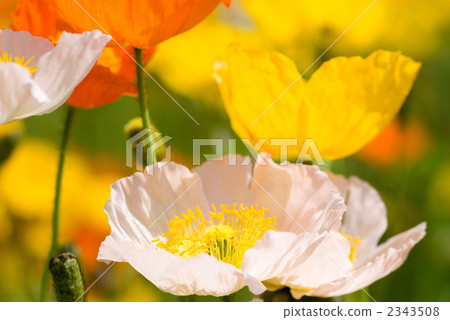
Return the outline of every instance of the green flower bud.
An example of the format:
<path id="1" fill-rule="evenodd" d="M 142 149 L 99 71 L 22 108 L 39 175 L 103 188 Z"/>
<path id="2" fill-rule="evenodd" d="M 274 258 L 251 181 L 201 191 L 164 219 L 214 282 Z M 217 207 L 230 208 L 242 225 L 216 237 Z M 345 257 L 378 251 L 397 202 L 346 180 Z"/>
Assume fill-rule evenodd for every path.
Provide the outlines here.
<path id="1" fill-rule="evenodd" d="M 78 260 L 73 253 L 63 253 L 50 260 L 49 267 L 53 280 L 56 298 L 60 302 L 82 302 L 86 301 L 84 281 Z"/>

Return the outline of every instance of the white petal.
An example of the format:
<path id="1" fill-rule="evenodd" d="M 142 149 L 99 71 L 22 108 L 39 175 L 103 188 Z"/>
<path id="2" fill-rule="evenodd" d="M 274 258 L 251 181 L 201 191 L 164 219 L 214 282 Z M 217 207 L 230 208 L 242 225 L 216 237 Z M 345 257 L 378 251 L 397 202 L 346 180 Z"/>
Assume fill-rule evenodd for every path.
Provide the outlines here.
<path id="1" fill-rule="evenodd" d="M 320 171 L 317 166 L 286 164 L 288 165 L 276 165 L 267 154 L 261 154 L 254 169 L 254 180 L 250 186 L 252 197 L 258 205 L 269 208 L 269 214 L 277 216 L 277 229 L 297 233 L 304 231 L 311 232 L 335 231 L 339 229 L 342 215 L 346 209 L 344 202 L 336 187 L 329 179 L 326 173 Z"/>
<path id="2" fill-rule="evenodd" d="M 178 295 L 202 295 L 225 296 L 237 291 L 248 285 L 251 292 L 255 294 L 259 294 L 266 290 L 264 285 L 255 278 L 238 269 L 234 266 L 220 261 L 211 256 L 203 254 L 187 259 L 183 259 L 172 254 L 164 250 L 156 248 L 152 245 L 143 248 L 139 248 L 130 241 L 116 241 L 108 236 L 101 246 L 98 259 L 104 262 L 116 261 L 127 262 L 154 284 L 163 291 Z"/>
<path id="3" fill-rule="evenodd" d="M 325 172 L 327 173 L 329 178 L 337 188 L 344 199 L 347 200 L 348 186 L 348 180 L 345 176 L 341 175 L 335 174 L 329 171 Z"/>
<path id="4" fill-rule="evenodd" d="M 170 230 L 166 224 L 176 216 L 186 213 L 187 209 L 195 210 L 197 205 L 205 213 L 209 208 L 203 194 L 201 182 L 198 176 L 190 172 L 186 167 L 171 162 L 169 163 L 158 163 L 153 166 L 153 175 L 149 166 L 144 173 L 139 172 L 130 177 L 118 180 L 112 186 L 110 199 L 105 206 L 105 210 L 108 215 L 111 228 L 111 236 L 116 240 L 135 240 L 142 244 L 148 244 L 151 240 L 161 237 Z"/>
<path id="5" fill-rule="evenodd" d="M 359 290 L 384 277 L 398 268 L 404 263 L 410 251 L 425 235 L 426 224 L 422 223 L 417 226 L 392 238 L 380 247 L 371 259 L 352 273 L 350 277 L 345 277 L 324 285 L 306 295 L 326 297 L 343 295 L 349 293 Z"/>
<path id="6" fill-rule="evenodd" d="M 245 205 L 255 205 L 255 203 L 248 203 L 248 199 L 244 199 L 248 194 L 248 190 L 251 179 L 253 167 L 250 161 L 243 164 L 245 158 L 242 156 L 226 155 L 223 160 L 211 160 L 204 163 L 192 171 L 197 173 L 201 177 L 205 195 L 209 203 L 218 206 L 224 204 L 232 205 L 235 203 L 242 203 Z"/>
<path id="7" fill-rule="evenodd" d="M 54 48 L 53 44 L 47 39 L 33 36 L 28 32 L 24 31 L 17 32 L 6 29 L 0 31 L 0 55 L 6 52 L 11 55 L 13 59 L 16 57 L 20 58 L 24 57 L 24 61 L 28 61 L 30 59 L 34 57 L 34 61 L 30 62 L 30 66 L 37 64 L 38 60 L 46 53 L 50 51 Z"/>
<path id="8" fill-rule="evenodd" d="M 339 186 L 347 205 L 347 211 L 344 215 L 342 226 L 343 233 L 354 237 L 358 237 L 362 243 L 356 247 L 356 251 L 355 255 L 356 261 L 356 268 L 373 254 L 377 247 L 379 240 L 384 233 L 387 227 L 387 214 L 385 205 L 378 193 L 372 186 L 356 177 L 350 177 L 349 179 L 329 173 L 330 179 Z"/>
<path id="9" fill-rule="evenodd" d="M 105 45 L 110 41 L 111 37 L 103 34 L 98 30 L 79 34 L 63 33 L 56 47 L 51 51 L 47 53 L 39 59 L 34 79 L 51 100 L 51 103 L 44 104 L 29 114 L 22 116 L 27 117 L 31 115 L 39 115 L 49 113 L 61 106 L 68 99 L 75 88 L 84 78 L 90 71 L 98 59 Z"/>
<path id="10" fill-rule="evenodd" d="M 262 239 L 257 242 L 254 247 L 246 251 L 242 266 L 242 270 L 254 276 L 262 281 L 278 277 L 282 277 L 286 272 L 305 262 L 325 238 L 325 235 L 300 233 L 296 234 L 289 232 L 285 232 L 267 231 Z M 280 285 L 275 281 L 268 281 L 272 285 Z"/>
<path id="11" fill-rule="evenodd" d="M 28 70 L 14 63 L 0 63 L 0 77 L 1 89 L 0 106 L 1 110 L 0 119 L 0 124 L 2 124 L 19 119 L 25 113 L 27 113 L 45 103 L 50 101 L 46 94 L 39 87 L 33 80 Z M 49 40 L 33 36 L 27 32 L 16 32 L 7 29 L 5 30 L 0 30 L 0 55 L 6 53 L 11 56 L 14 61 L 14 57 L 23 58 L 25 62 L 34 57 L 34 61 L 30 62 L 30 66 L 36 64 L 39 58 L 54 48 L 53 44 Z"/>
<path id="12" fill-rule="evenodd" d="M 321 285 L 330 281 L 346 276 L 351 272 L 353 265 L 349 259 L 350 251 L 350 246 L 349 241 L 338 232 L 331 232 L 326 235 L 319 245 L 305 262 L 298 265 L 284 274 L 282 278 L 279 279 L 280 283 L 292 288 L 301 289 L 305 289 L 316 288 Z"/>
<path id="13" fill-rule="evenodd" d="M 21 66 L 14 63 L 0 63 L 0 125 L 14 120 L 24 112 L 24 107 L 31 105 L 37 106 L 49 100 L 45 94 L 33 80 L 29 71 Z"/>

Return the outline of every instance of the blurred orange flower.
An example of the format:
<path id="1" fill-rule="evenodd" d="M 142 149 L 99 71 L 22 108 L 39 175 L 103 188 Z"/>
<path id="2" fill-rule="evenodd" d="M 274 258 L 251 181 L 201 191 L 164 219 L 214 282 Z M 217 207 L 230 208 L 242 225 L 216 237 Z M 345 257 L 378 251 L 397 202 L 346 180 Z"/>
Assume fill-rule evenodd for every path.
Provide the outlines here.
<path id="1" fill-rule="evenodd" d="M 10 12 L 12 12 L 13 11 L 16 4 L 17 0 L 2 0 L 0 3 L 0 29 L 9 28 L 12 23 Z"/>
<path id="2" fill-rule="evenodd" d="M 77 87 L 67 102 L 69 105 L 82 108 L 93 108 L 114 102 L 123 95 L 137 96 L 137 87 L 133 82 L 136 71 L 136 67 L 132 58 L 134 54 L 132 47 L 129 46 L 124 49 L 120 48 L 105 48 L 97 64 L 90 73 Z M 56 10 L 54 0 L 19 0 L 16 11 L 12 14 L 15 30 L 20 31 L 24 30 L 29 32 L 36 36 L 48 38 L 54 42 L 57 42 L 62 31 L 75 32 L 72 28 L 61 19 Z M 154 48 L 144 51 L 144 64 L 149 61 L 154 52 Z"/>
<path id="3" fill-rule="evenodd" d="M 217 6 L 221 2 L 228 6 L 231 4 L 231 0 L 117 0 L 80 0 L 76 1 L 70 0 L 56 0 L 56 4 L 65 21 L 69 23 L 77 32 L 99 29 L 111 35 L 120 44 L 128 44 L 141 49 L 149 48 L 171 37 L 189 30 L 209 15 Z"/>
<path id="4" fill-rule="evenodd" d="M 385 167 L 391 166 L 401 161 L 411 165 L 422 159 L 429 148 L 430 144 L 430 137 L 428 132 L 422 123 L 416 120 L 408 121 L 404 123 L 398 118 L 388 126 L 373 140 L 357 154 L 358 158 L 366 162 Z"/>

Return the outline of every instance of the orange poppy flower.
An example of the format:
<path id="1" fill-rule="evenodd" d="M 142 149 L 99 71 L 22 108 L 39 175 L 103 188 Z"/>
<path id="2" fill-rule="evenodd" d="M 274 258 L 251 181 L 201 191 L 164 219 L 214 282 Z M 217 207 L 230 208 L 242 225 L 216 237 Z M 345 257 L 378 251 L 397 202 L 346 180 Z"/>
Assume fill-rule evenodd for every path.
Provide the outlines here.
<path id="1" fill-rule="evenodd" d="M 388 126 L 373 140 L 357 154 L 358 158 L 366 162 L 382 167 L 388 167 L 392 166 L 400 161 L 407 164 L 411 165 L 421 160 L 429 149 L 430 143 L 430 137 L 424 125 L 416 120 L 410 121 L 402 123 L 398 117 Z"/>
<path id="2" fill-rule="evenodd" d="M 141 49 L 149 48 L 171 37 L 189 30 L 209 15 L 217 6 L 221 2 L 227 6 L 231 5 L 231 0 L 80 0 L 76 1 L 70 0 L 56 0 L 56 5 L 65 21 L 79 32 L 98 29 L 110 35 L 121 44 L 128 44 Z"/>
<path id="3" fill-rule="evenodd" d="M 134 55 L 133 47 L 129 46 L 125 48 L 126 52 L 121 48 L 105 48 L 101 56 L 96 65 L 85 79 L 78 85 L 66 103 L 72 106 L 83 108 L 93 108 L 114 102 L 123 95 L 137 96 L 137 87 L 133 82 L 136 72 L 135 62 L 129 57 Z M 74 32 L 76 31 L 63 21 L 57 13 L 54 0 L 19 0 L 17 4 L 17 9 L 12 15 L 14 23 L 14 29 L 18 31 L 26 30 L 34 35 L 47 38 L 56 43 L 62 31 Z M 146 50 L 143 52 L 144 63 L 148 62 L 153 54 L 154 48 Z"/>

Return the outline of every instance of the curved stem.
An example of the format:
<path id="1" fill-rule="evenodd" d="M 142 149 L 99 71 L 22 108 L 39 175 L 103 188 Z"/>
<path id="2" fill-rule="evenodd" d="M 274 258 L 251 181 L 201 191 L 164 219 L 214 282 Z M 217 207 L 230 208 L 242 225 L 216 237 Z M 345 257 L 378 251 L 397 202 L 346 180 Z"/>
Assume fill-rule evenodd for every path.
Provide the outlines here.
<path id="1" fill-rule="evenodd" d="M 56 182 L 54 204 L 52 220 L 52 232 L 51 245 L 48 257 L 44 266 L 44 270 L 42 276 L 40 292 L 40 301 L 48 301 L 48 293 L 49 271 L 48 264 L 51 259 L 56 255 L 58 249 L 59 219 L 60 204 L 62 180 L 65 156 L 70 132 L 73 117 L 74 109 L 70 106 L 68 110 L 61 142 L 58 169 L 57 173 Z"/>
<path id="2" fill-rule="evenodd" d="M 134 48 L 135 57 L 136 63 L 136 70 L 138 93 L 138 100 L 139 100 L 141 116 L 143 121 L 144 128 L 149 130 L 151 135 L 152 128 L 151 125 L 151 121 L 149 108 L 147 103 L 144 76 L 142 49 Z M 151 156 L 149 160 L 150 161 L 149 165 L 156 163 L 156 159 L 155 152 L 151 152 Z M 151 139 L 149 139 L 149 147 L 151 151 Z"/>

